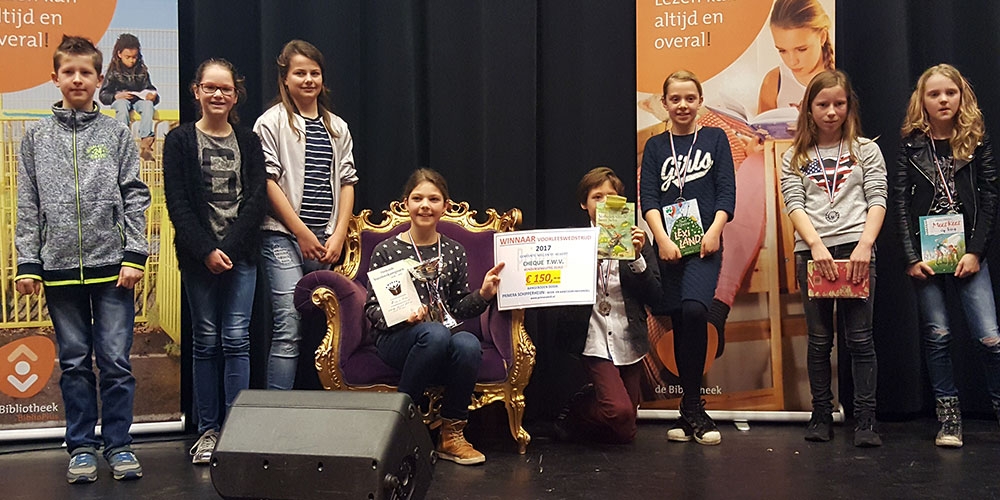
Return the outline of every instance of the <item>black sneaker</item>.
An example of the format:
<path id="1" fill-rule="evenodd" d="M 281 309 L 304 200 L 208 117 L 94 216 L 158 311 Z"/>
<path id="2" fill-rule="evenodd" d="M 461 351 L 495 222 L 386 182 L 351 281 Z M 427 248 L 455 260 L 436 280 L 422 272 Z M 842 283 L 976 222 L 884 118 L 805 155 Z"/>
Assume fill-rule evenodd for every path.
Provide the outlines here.
<path id="1" fill-rule="evenodd" d="M 877 447 L 882 445 L 881 439 L 876 429 L 876 420 L 873 412 L 863 412 L 856 419 L 854 439 L 854 446 L 866 448 L 870 447 Z"/>
<path id="2" fill-rule="evenodd" d="M 832 419 L 832 415 L 828 413 L 820 413 L 814 411 L 808 424 L 807 425 L 804 437 L 805 441 L 818 442 L 828 442 L 833 438 Z"/>
<path id="3" fill-rule="evenodd" d="M 554 437 L 559 441 L 572 441 L 575 437 L 575 432 L 572 419 L 570 417 L 576 407 L 577 407 L 585 400 L 593 395 L 596 390 L 592 383 L 588 383 L 575 393 L 571 397 L 566 404 L 560 411 L 555 420 L 553 427 Z"/>
<path id="4" fill-rule="evenodd" d="M 680 417 L 668 431 L 667 434 L 668 441 L 679 442 L 690 442 L 693 438 L 694 430 L 684 417 Z"/>
<path id="5" fill-rule="evenodd" d="M 687 425 L 691 427 L 693 439 L 698 443 L 704 445 L 717 445 L 721 443 L 721 434 L 716 425 L 704 409 L 705 402 L 703 399 L 694 409 L 687 409 L 682 405 L 680 411 L 681 415 L 681 419 L 686 421 Z"/>

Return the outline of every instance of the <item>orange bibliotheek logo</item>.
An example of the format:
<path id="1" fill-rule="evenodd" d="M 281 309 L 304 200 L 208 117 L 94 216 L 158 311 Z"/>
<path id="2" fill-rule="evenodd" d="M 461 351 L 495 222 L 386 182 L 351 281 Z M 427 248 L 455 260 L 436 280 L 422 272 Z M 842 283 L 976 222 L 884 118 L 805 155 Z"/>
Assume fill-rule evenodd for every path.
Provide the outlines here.
<path id="1" fill-rule="evenodd" d="M 0 392 L 14 398 L 20 399 L 33 397 L 45 387 L 54 370 L 56 355 L 55 346 L 49 338 L 44 336 L 32 336 L 13 341 L 0 348 Z"/>

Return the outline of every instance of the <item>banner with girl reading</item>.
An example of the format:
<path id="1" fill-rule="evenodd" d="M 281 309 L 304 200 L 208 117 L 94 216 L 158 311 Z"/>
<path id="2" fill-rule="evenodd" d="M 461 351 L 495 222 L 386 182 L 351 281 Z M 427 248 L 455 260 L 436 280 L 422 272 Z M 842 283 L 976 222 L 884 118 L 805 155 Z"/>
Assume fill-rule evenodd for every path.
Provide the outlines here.
<path id="1" fill-rule="evenodd" d="M 0 204 L 0 440 L 62 436 L 65 425 L 58 356 L 44 295 L 19 295 L 14 285 L 17 258 L 15 247 L 18 154 L 22 136 L 32 123 L 50 115 L 53 104 L 61 99 L 60 91 L 53 83 L 53 54 L 64 34 L 82 36 L 94 41 L 103 55 L 103 82 L 94 97 L 103 112 L 129 126 L 141 155 L 141 177 L 150 190 L 153 200 L 147 212 L 146 236 L 150 246 L 143 279 L 135 287 L 135 335 L 130 359 L 136 383 L 133 432 L 181 429 L 180 388 L 180 279 L 173 253 L 171 229 L 164 209 L 161 158 L 163 137 L 178 119 L 179 98 L 177 41 L 177 0 L 89 0 L 85 2 L 32 2 L 0 0 L 0 55 L 6 67 L 0 78 Z"/>
<path id="2" fill-rule="evenodd" d="M 708 311 L 708 345 L 702 391 L 709 410 L 797 410 L 811 407 L 805 371 L 805 326 L 792 267 L 791 233 L 776 184 L 781 154 L 789 145 L 806 85 L 814 75 L 835 66 L 835 0 L 749 0 L 737 2 L 673 2 L 658 0 L 636 0 L 637 94 L 637 165 L 641 165 L 646 140 L 670 129 L 663 80 L 674 71 L 689 70 L 702 82 L 703 98 L 697 117 L 698 126 L 718 127 L 726 132 L 736 172 L 736 206 L 734 216 L 723 231 L 722 266 L 714 299 Z M 675 408 L 681 395 L 670 317 L 661 312 L 649 318 L 651 351 L 645 360 L 646 372 L 642 409 Z"/>

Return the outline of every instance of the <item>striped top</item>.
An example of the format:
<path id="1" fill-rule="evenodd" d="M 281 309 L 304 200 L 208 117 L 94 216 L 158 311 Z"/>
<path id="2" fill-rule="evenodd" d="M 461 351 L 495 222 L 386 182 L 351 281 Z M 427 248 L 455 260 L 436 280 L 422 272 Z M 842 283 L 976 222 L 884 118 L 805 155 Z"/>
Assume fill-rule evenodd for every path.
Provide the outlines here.
<path id="1" fill-rule="evenodd" d="M 323 124 L 322 119 L 318 117 L 314 119 L 306 118 L 305 173 L 303 191 L 303 200 L 299 213 L 299 217 L 307 227 L 316 232 L 321 234 L 325 231 L 333 210 L 333 197 L 331 179 L 331 167 L 333 159 L 333 149 L 329 134 Z"/>

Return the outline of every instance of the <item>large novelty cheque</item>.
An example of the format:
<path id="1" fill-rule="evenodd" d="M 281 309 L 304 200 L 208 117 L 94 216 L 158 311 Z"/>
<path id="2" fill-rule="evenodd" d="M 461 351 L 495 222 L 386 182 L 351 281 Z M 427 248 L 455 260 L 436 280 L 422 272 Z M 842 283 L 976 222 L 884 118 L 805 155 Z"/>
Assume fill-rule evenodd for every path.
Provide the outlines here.
<path id="1" fill-rule="evenodd" d="M 520 231 L 511 233 L 498 233 L 494 235 L 494 250 L 495 260 L 506 264 L 500 275 L 497 306 L 501 310 L 549 306 L 591 304 L 595 303 L 598 229 L 592 228 Z"/>

